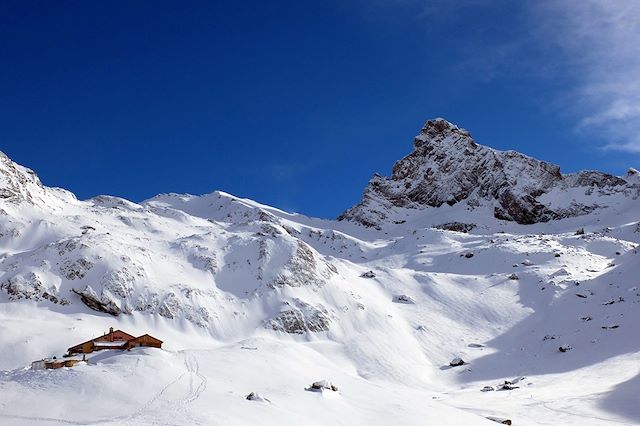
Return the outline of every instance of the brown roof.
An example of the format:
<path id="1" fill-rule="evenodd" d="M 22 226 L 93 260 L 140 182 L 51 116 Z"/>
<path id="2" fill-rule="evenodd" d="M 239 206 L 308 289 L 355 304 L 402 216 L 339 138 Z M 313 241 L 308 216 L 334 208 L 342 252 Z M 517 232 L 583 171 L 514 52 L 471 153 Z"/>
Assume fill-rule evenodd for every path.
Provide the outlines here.
<path id="1" fill-rule="evenodd" d="M 106 337 L 113 333 L 120 332 L 130 337 L 129 341 L 135 337 L 131 335 L 130 334 L 118 329 L 98 337 L 89 340 L 73 346 L 68 348 L 68 351 L 75 348 L 82 346 L 87 343 L 94 342 L 99 339 Z"/>
<path id="2" fill-rule="evenodd" d="M 134 340 L 134 341 L 146 336 L 147 337 L 151 338 L 151 339 L 155 340 L 160 343 L 163 343 L 163 341 L 152 336 L 148 334 L 144 334 L 142 335 L 130 340 Z"/>

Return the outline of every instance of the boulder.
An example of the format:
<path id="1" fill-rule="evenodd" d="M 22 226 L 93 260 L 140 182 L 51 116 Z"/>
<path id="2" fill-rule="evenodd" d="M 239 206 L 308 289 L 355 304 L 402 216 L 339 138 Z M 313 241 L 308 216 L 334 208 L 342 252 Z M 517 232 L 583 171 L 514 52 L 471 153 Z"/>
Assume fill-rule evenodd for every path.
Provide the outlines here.
<path id="1" fill-rule="evenodd" d="M 245 399 L 250 401 L 265 402 L 269 402 L 269 400 L 263 397 L 257 393 L 256 392 L 252 392 L 246 396 Z"/>
<path id="2" fill-rule="evenodd" d="M 360 277 L 365 278 L 375 278 L 376 276 L 376 274 L 372 271 L 371 270 L 369 271 L 364 273 L 360 275 Z"/>
<path id="3" fill-rule="evenodd" d="M 452 367 L 461 366 L 465 364 L 464 360 L 462 358 L 458 357 L 457 357 L 450 361 L 449 365 Z"/>
<path id="4" fill-rule="evenodd" d="M 334 392 L 338 391 L 338 388 L 328 380 L 320 380 L 322 381 L 317 381 L 313 383 L 305 390 L 318 392 L 329 391 L 334 391 Z"/>

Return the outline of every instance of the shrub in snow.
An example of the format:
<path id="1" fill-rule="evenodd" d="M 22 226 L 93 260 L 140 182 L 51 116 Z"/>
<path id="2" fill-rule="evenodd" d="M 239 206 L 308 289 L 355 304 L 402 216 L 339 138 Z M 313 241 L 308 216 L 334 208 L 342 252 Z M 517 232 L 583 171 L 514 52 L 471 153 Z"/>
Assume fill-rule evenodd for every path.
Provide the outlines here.
<path id="1" fill-rule="evenodd" d="M 333 392 L 338 391 L 338 388 L 328 380 L 320 380 L 322 381 L 317 381 L 307 388 L 305 389 L 311 391 L 322 392 L 326 390 L 335 391 Z"/>
<path id="2" fill-rule="evenodd" d="M 360 277 L 365 278 L 375 278 L 376 276 L 376 275 L 373 271 L 369 271 L 360 275 Z"/>
<path id="3" fill-rule="evenodd" d="M 467 252 L 462 255 L 466 258 L 471 258 L 475 255 L 471 252 Z"/>
<path id="4" fill-rule="evenodd" d="M 464 365 L 466 363 L 459 357 L 457 357 L 452 360 L 451 360 L 449 364 L 451 367 L 460 366 Z"/>
<path id="5" fill-rule="evenodd" d="M 563 353 L 573 349 L 573 347 L 569 345 L 562 345 L 564 346 L 560 346 L 558 350 Z"/>
<path id="6" fill-rule="evenodd" d="M 555 335 L 546 335 L 543 337 L 543 341 L 554 340 L 558 337 Z"/>
<path id="7" fill-rule="evenodd" d="M 584 235 L 585 233 L 584 228 L 582 228 L 578 229 L 575 233 L 575 235 Z"/>
<path id="8" fill-rule="evenodd" d="M 397 303 L 410 304 L 415 304 L 415 301 L 410 297 L 406 295 L 396 295 L 394 296 L 393 297 L 393 302 Z"/>
<path id="9" fill-rule="evenodd" d="M 519 280 L 519 278 L 517 274 L 513 273 L 507 277 L 509 278 L 507 279 L 512 280 Z"/>

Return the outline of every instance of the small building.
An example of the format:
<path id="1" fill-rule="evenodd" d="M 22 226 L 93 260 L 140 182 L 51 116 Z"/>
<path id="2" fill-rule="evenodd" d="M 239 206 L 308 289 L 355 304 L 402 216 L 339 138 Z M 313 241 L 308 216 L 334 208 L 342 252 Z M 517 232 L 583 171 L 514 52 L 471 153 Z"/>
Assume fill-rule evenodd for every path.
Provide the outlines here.
<path id="1" fill-rule="evenodd" d="M 31 365 L 31 369 L 33 370 L 37 370 L 46 369 L 45 364 L 47 360 L 45 359 L 41 359 L 43 360 L 37 360 L 32 362 Z"/>
<path id="2" fill-rule="evenodd" d="M 72 367 L 83 360 L 77 359 L 68 359 L 64 360 L 60 359 L 55 358 L 49 359 L 45 359 L 34 361 L 32 362 L 31 367 L 32 370 L 53 369 L 58 369 L 64 367 Z"/>
<path id="3" fill-rule="evenodd" d="M 108 333 L 90 340 L 68 348 L 68 356 L 81 353 L 84 354 L 102 350 L 111 349 L 127 350 L 133 347 L 145 346 L 158 348 L 162 348 L 162 341 L 150 335 L 146 334 L 136 337 L 121 330 L 114 330 L 112 326 Z"/>

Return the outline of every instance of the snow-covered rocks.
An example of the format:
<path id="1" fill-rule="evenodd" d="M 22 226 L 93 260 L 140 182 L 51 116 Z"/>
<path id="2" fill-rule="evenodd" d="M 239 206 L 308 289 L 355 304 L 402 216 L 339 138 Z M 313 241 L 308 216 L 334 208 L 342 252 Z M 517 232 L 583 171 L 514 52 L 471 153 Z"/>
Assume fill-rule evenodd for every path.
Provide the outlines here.
<path id="1" fill-rule="evenodd" d="M 601 207 L 592 198 L 617 194 L 637 195 L 638 189 L 633 182 L 599 172 L 585 171 L 570 175 L 563 175 L 558 166 L 512 151 L 502 152 L 477 144 L 468 132 L 441 118 L 427 121 L 414 140 L 414 148 L 412 153 L 395 163 L 391 177 L 373 176 L 365 190 L 362 201 L 342 214 L 338 220 L 349 220 L 371 227 L 379 228 L 390 218 L 396 217 L 402 209 L 417 209 L 421 210 L 464 203 L 469 210 L 484 206 L 491 209 L 495 218 L 525 224 L 530 224 L 588 214 Z M 560 194 L 573 190 L 587 192 L 582 203 L 569 198 L 566 202 L 559 202 L 560 197 L 550 194 Z M 455 230 L 468 231 L 465 227 L 454 226 Z"/>
<path id="2" fill-rule="evenodd" d="M 453 367 L 462 366 L 466 364 L 464 360 L 463 359 L 459 357 L 455 357 L 450 361 L 449 366 Z"/>
<path id="3" fill-rule="evenodd" d="M 255 392 L 251 392 L 244 398 L 249 401 L 260 402 L 270 402 L 269 400 L 263 397 L 259 394 Z"/>
<path id="4" fill-rule="evenodd" d="M 376 275 L 372 270 L 365 272 L 360 275 L 361 278 L 367 278 L 371 279 L 376 277 Z"/>
<path id="5" fill-rule="evenodd" d="M 392 301 L 395 303 L 406 304 L 415 304 L 415 300 L 409 296 L 404 294 L 393 295 Z"/>
<path id="6" fill-rule="evenodd" d="M 312 383 L 306 390 L 318 392 L 322 392 L 327 391 L 337 392 L 338 391 L 338 387 L 334 385 L 334 384 L 327 380 L 322 380 Z"/>
<path id="7" fill-rule="evenodd" d="M 327 309 L 321 305 L 315 306 L 295 298 L 292 302 L 285 302 L 282 310 L 272 319 L 268 320 L 265 326 L 270 329 L 281 332 L 293 334 L 302 334 L 306 332 L 321 332 L 328 331 L 331 321 L 331 317 Z"/>
<path id="8" fill-rule="evenodd" d="M 441 224 L 435 225 L 434 224 L 433 228 L 457 232 L 466 233 L 472 231 L 477 225 L 473 223 L 466 223 L 455 221 L 449 222 Z"/>

